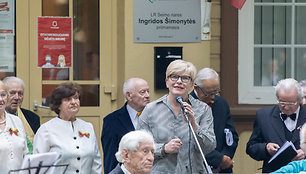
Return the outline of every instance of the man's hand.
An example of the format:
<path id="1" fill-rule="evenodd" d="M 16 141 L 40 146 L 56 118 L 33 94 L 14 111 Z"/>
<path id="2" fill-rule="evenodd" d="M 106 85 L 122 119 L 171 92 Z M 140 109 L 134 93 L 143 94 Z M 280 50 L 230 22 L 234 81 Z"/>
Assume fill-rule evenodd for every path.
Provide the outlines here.
<path id="1" fill-rule="evenodd" d="M 226 169 L 234 167 L 233 166 L 233 160 L 228 156 L 224 155 L 222 160 L 221 163 L 220 167 L 222 170 Z"/>
<path id="2" fill-rule="evenodd" d="M 278 144 L 274 143 L 268 143 L 266 146 L 266 148 L 269 154 L 272 156 L 276 153 L 279 148 L 280 148 Z"/>
<path id="3" fill-rule="evenodd" d="M 305 158 L 305 153 L 300 149 L 297 150 L 297 154 L 292 160 L 292 161 L 301 160 Z"/>

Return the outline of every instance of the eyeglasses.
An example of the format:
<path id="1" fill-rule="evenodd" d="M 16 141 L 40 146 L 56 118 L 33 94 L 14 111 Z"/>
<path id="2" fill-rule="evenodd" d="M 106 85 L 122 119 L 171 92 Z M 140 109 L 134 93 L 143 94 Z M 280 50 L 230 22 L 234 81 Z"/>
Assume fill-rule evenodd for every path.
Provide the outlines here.
<path id="1" fill-rule="evenodd" d="M 189 76 L 181 76 L 173 74 L 172 74 L 167 77 L 171 79 L 171 80 L 176 82 L 176 80 L 177 82 L 179 78 L 180 78 L 182 82 L 186 83 L 190 82 L 192 78 Z"/>
<path id="2" fill-rule="evenodd" d="M 277 101 L 280 106 L 286 106 L 284 105 L 292 106 L 297 105 L 298 102 L 287 102 L 279 101 L 280 100 Z"/>
<path id="3" fill-rule="evenodd" d="M 218 97 L 220 95 L 221 89 L 219 88 L 215 91 L 211 92 L 207 93 L 209 92 L 205 92 L 204 88 L 203 90 L 199 85 L 197 85 L 200 90 L 204 95 L 206 97 L 213 96 L 217 95 Z"/>

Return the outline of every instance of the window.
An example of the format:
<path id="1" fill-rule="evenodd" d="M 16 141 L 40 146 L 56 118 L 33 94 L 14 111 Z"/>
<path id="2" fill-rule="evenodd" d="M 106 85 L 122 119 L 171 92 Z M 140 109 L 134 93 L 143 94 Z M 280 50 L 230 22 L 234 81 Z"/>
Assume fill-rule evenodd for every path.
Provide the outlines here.
<path id="1" fill-rule="evenodd" d="M 287 78 L 294 78 L 299 81 L 306 78 L 306 19 L 306 0 L 248 0 L 239 13 L 239 48 L 238 52 L 239 72 L 239 103 L 244 104 L 275 104 L 276 100 L 273 87 L 280 79 Z"/>

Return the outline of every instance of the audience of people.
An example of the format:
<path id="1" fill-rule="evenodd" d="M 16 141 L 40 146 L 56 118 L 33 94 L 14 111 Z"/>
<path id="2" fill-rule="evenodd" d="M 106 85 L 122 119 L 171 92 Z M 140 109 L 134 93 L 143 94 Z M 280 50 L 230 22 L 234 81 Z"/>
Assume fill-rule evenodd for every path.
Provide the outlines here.
<path id="1" fill-rule="evenodd" d="M 216 148 L 216 141 L 213 126 L 213 118 L 211 108 L 206 104 L 194 98 L 190 95 L 188 93 L 193 87 L 196 74 L 196 69 L 192 63 L 181 60 L 176 60 L 171 62 L 167 68 L 166 75 L 166 85 L 169 90 L 168 94 L 148 104 L 143 111 L 139 119 L 138 128 L 136 129 L 144 129 L 152 133 L 155 142 L 156 150 L 154 154 L 154 164 L 151 173 L 176 173 L 180 174 L 193 173 L 206 173 L 206 167 L 190 132 L 186 117 L 188 117 L 190 124 L 196 135 L 196 137 L 201 145 L 204 154 L 208 154 Z M 176 100 L 178 96 L 182 97 L 184 106 L 187 111 L 183 111 L 180 104 Z"/>
<path id="2" fill-rule="evenodd" d="M 116 159 L 115 154 L 117 152 L 121 138 L 127 133 L 136 129 L 137 127 L 138 121 L 140 114 L 146 105 L 150 102 L 149 87 L 148 83 L 144 80 L 139 78 L 130 78 L 124 83 L 123 88 L 123 93 L 127 101 L 124 106 L 106 116 L 103 120 L 103 126 L 101 140 L 103 149 L 103 153 L 104 173 L 108 173 L 115 168 L 118 163 Z"/>
<path id="3" fill-rule="evenodd" d="M 57 152 L 62 155 L 57 164 L 60 165 L 69 164 L 66 173 L 81 173 L 102 174 L 102 161 L 94 129 L 92 124 L 75 117 L 80 108 L 80 101 L 81 89 L 79 85 L 70 82 L 66 82 L 57 86 L 53 91 L 51 95 L 50 107 L 58 116 L 41 125 L 34 138 L 34 153 Z M 63 173 L 65 167 L 55 167 L 55 173 Z"/>
<path id="4" fill-rule="evenodd" d="M 137 131 L 132 131 L 124 135 L 120 141 L 118 150 L 116 153 L 116 158 L 121 165 L 118 164 L 109 174 L 149 174 L 152 168 L 154 160 L 154 152 L 155 148 L 154 144 L 154 140 L 151 134 L 143 130 L 135 130 Z"/>
<path id="5" fill-rule="evenodd" d="M 239 138 L 235 128 L 228 103 L 223 97 L 219 96 L 220 90 L 220 79 L 218 73 L 210 68 L 203 68 L 197 73 L 195 66 L 191 63 L 183 60 L 173 60 L 167 68 L 165 82 L 169 93 L 150 103 L 149 84 L 142 78 L 130 78 L 123 84 L 123 91 L 126 101 L 123 107 L 111 113 L 104 118 L 101 139 L 103 149 L 104 165 L 104 174 L 145 174 L 174 173 L 178 174 L 193 173 L 207 173 L 206 167 L 211 167 L 214 173 L 233 173 L 233 159 L 238 143 Z M 40 126 L 40 117 L 31 111 L 21 108 L 25 87 L 24 82 L 18 77 L 6 77 L 0 85 L 0 157 L 3 161 L 0 165 L 0 173 L 7 173 L 11 170 L 20 169 L 24 156 L 33 153 L 57 152 L 62 155 L 57 164 L 62 165 L 69 164 L 66 173 L 102 173 L 102 161 L 93 125 L 76 117 L 80 107 L 81 88 L 77 83 L 66 82 L 59 85 L 52 91 L 50 104 L 51 110 L 59 115 Z M 263 162 L 262 173 L 297 173 L 306 171 L 306 122 L 306 80 L 299 82 L 291 78 L 279 80 L 275 87 L 275 94 L 278 104 L 271 107 L 262 108 L 257 111 L 252 134 L 246 146 L 246 153 L 255 160 Z M 284 166 L 272 166 L 267 163 L 286 141 L 291 141 L 297 150 L 297 155 L 293 157 L 292 162 Z M 198 140 L 209 166 L 206 166 L 194 138 Z M 55 168 L 55 173 L 62 173 L 65 167 Z M 192 136 L 190 128 L 195 132 L 195 137 Z M 178 97 L 182 98 L 182 103 L 178 102 Z"/>
<path id="6" fill-rule="evenodd" d="M 11 170 L 16 170 L 20 169 L 24 156 L 28 153 L 27 142 L 25 133 L 23 125 L 21 120 L 17 117 L 5 111 L 6 106 L 9 101 L 9 96 L 8 87 L 0 80 L 0 160 L 1 158 L 0 167 L 0 173 L 7 174 Z"/>

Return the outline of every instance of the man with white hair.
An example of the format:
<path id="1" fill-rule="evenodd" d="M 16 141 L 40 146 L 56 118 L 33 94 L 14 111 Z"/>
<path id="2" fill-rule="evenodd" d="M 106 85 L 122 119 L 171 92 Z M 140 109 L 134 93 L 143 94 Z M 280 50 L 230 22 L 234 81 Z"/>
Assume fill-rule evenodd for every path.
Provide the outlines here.
<path id="1" fill-rule="evenodd" d="M 32 153 L 33 149 L 33 143 L 34 135 L 40 126 L 40 117 L 32 111 L 22 108 L 21 107 L 24 97 L 25 85 L 22 79 L 21 79 L 17 77 L 12 76 L 8 77 L 5 77 L 3 81 L 8 87 L 9 96 L 9 100 L 6 107 L 6 111 L 11 114 L 16 115 L 22 120 L 25 130 L 27 138 L 27 144 L 29 151 L 30 155 Z"/>
<path id="2" fill-rule="evenodd" d="M 197 74 L 195 79 L 194 90 L 190 93 L 193 97 L 200 100 L 210 106 L 212 110 L 212 114 L 214 119 L 214 131 L 217 141 L 217 145 L 215 149 L 211 152 L 205 156 L 208 163 L 213 169 L 213 173 L 232 173 L 233 161 L 232 159 L 238 145 L 238 135 L 235 129 L 231 114 L 229 106 L 227 102 L 223 97 L 219 96 L 220 88 L 220 81 L 218 73 L 214 70 L 210 68 L 202 68 Z"/>
<path id="3" fill-rule="evenodd" d="M 297 155 L 291 160 L 300 160 L 305 158 L 305 154 L 301 148 L 300 150 L 300 143 L 299 132 L 300 128 L 306 121 L 306 109 L 301 105 L 303 94 L 301 87 L 297 81 L 291 78 L 279 80 L 275 88 L 278 105 L 270 107 L 263 108 L 257 111 L 256 115 L 256 119 L 254 125 L 253 132 L 247 144 L 246 153 L 256 160 L 259 161 L 264 160 L 262 171 L 264 173 L 269 173 L 274 171 L 282 167 L 281 165 L 277 166 L 270 166 L 268 163 L 269 160 L 286 141 L 291 141 L 294 145 L 297 150 Z"/>
<path id="4" fill-rule="evenodd" d="M 115 154 L 117 159 L 121 165 L 121 166 L 118 164 L 115 169 L 114 169 L 109 173 L 112 174 L 149 174 L 151 171 L 153 165 L 154 159 L 154 149 L 155 151 L 154 140 L 152 136 L 152 135 L 144 130 L 138 130 L 127 133 L 123 136 L 119 144 L 119 148 L 116 154 Z"/>
<path id="5" fill-rule="evenodd" d="M 110 172 L 111 170 L 115 168 L 118 163 L 116 159 L 115 154 L 118 149 L 119 143 L 122 137 L 127 133 L 136 129 L 138 123 L 138 119 L 141 113 L 144 108 L 150 101 L 149 88 L 148 83 L 144 80 L 140 78 L 130 78 L 124 83 L 123 88 L 123 92 L 127 101 L 123 107 L 113 112 L 106 116 L 103 120 L 103 126 L 101 140 L 103 149 L 104 165 L 104 173 L 106 174 Z"/>
<path id="6" fill-rule="evenodd" d="M 299 161 L 294 161 L 274 172 L 271 173 L 294 173 L 305 172 L 306 170 L 306 160 L 297 160 Z M 306 124 L 304 124 L 300 132 L 300 146 L 304 153 L 306 154 Z"/>
<path id="7" fill-rule="evenodd" d="M 300 80 L 300 84 L 303 90 L 303 95 L 302 104 L 305 108 L 306 106 L 306 80 L 302 80 L 301 82 Z"/>

